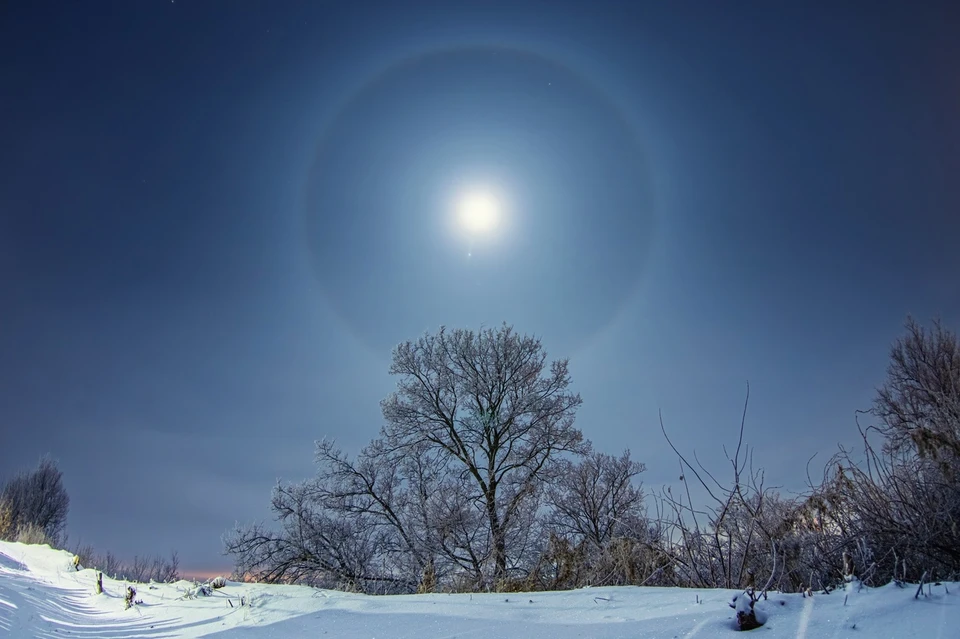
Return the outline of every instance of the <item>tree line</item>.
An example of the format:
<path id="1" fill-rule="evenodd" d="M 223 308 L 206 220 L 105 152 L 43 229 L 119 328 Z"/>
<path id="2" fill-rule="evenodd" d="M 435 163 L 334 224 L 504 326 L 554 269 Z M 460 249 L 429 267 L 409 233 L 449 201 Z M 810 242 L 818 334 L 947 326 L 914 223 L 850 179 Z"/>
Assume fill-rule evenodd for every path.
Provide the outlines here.
<path id="1" fill-rule="evenodd" d="M 684 470 L 678 487 L 647 494 L 638 480 L 645 468 L 626 451 L 614 456 L 594 450 L 574 423 L 582 398 L 572 391 L 567 359 L 549 361 L 540 340 L 504 326 L 478 331 L 442 329 L 396 347 L 389 371 L 398 379 L 397 389 L 381 402 L 384 424 L 378 436 L 352 458 L 327 439 L 316 443 L 317 476 L 297 483 L 278 482 L 271 503 L 276 523 L 239 526 L 225 536 L 225 550 L 235 561 L 235 577 L 274 583 L 298 583 L 372 593 L 563 589 L 583 586 L 632 584 L 746 588 L 760 578 L 785 591 L 833 588 L 852 565 L 866 584 L 919 579 L 924 572 L 942 579 L 960 574 L 960 349 L 956 336 L 938 322 L 929 330 L 908 319 L 905 334 L 893 345 L 887 377 L 867 415 L 872 423 L 860 426 L 862 450 L 839 449 L 804 495 L 787 498 L 767 486 L 744 435 L 748 402 L 729 456 L 730 471 L 720 475 L 674 445 L 662 423 L 663 434 Z M 706 504 L 694 503 L 693 493 L 706 494 Z"/>

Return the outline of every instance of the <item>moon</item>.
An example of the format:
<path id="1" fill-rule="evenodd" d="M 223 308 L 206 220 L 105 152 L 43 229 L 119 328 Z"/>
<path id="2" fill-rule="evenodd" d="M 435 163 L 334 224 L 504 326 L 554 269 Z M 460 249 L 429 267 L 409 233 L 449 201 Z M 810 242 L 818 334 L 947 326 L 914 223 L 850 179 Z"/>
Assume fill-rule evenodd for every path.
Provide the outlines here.
<path id="1" fill-rule="evenodd" d="M 654 183 L 645 143 L 629 114 L 593 78 L 607 76 L 570 68 L 537 52 L 499 46 L 471 46 L 418 51 L 379 70 L 360 84 L 322 124 L 302 197 L 303 233 L 318 294 L 348 334 L 382 358 L 399 342 L 435 326 L 494 326 L 505 320 L 531 331 L 548 330 L 560 349 L 579 349 L 612 324 L 633 298 L 651 255 L 659 219 Z M 562 84 L 575 109 L 558 102 L 555 89 L 536 77 Z M 566 298 L 577 298 L 585 313 L 563 313 Z M 371 188 L 356 188 L 345 175 L 362 175 Z M 595 160 L 603 155 L 619 158 L 612 166 Z M 364 268 L 344 268 L 363 259 Z"/>
<path id="2" fill-rule="evenodd" d="M 501 223 L 501 204 L 494 195 L 486 191 L 471 191 L 462 196 L 457 207 L 458 220 L 463 229 L 472 236 L 488 235 L 494 232 Z"/>

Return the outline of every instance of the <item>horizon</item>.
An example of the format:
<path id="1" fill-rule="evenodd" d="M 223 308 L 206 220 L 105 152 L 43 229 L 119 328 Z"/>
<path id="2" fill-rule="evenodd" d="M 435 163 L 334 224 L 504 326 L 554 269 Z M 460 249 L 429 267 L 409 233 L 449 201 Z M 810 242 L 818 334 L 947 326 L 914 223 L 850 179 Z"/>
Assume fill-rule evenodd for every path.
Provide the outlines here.
<path id="1" fill-rule="evenodd" d="M 659 413 L 672 440 L 718 474 L 729 470 L 722 446 L 736 439 L 749 381 L 746 439 L 770 481 L 789 493 L 804 489 L 808 458 L 822 465 L 839 446 L 859 443 L 854 411 L 869 408 L 908 315 L 960 327 L 960 188 L 960 96 L 950 62 L 960 56 L 960 7 L 945 2 L 861 10 L 824 3 L 792 8 L 750 2 L 737 14 L 711 3 L 408 2 L 246 4 L 165 2 L 4 5 L 0 11 L 0 67 L 4 83 L 0 185 L 0 386 L 0 481 L 46 454 L 58 460 L 71 501 L 68 537 L 125 559 L 179 552 L 184 574 L 212 575 L 231 570 L 220 539 L 235 524 L 269 519 L 273 484 L 314 476 L 314 442 L 330 436 L 354 456 L 384 424 L 379 405 L 397 383 L 388 373 L 392 347 L 443 326 L 472 329 L 506 323 L 541 338 L 549 360 L 569 358 L 573 390 L 584 398 L 575 423 L 600 452 L 629 451 L 648 468 L 639 478 L 648 492 L 676 484 L 678 466 L 660 432 Z"/>

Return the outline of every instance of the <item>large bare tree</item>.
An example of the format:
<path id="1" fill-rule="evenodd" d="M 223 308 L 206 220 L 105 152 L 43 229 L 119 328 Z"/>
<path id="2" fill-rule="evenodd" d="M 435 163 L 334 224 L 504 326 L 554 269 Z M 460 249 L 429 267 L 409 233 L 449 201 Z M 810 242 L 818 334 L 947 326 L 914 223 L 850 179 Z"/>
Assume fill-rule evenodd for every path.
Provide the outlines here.
<path id="1" fill-rule="evenodd" d="M 571 393 L 567 359 L 550 363 L 538 338 L 515 333 L 506 323 L 497 329 L 440 331 L 400 345 L 394 351 L 390 373 L 399 377 L 398 389 L 380 404 L 386 423 L 382 431 L 383 444 L 392 452 L 422 454 L 425 449 L 443 456 L 452 477 L 458 478 L 460 488 L 469 492 L 484 514 L 486 538 L 492 553 L 494 582 L 506 579 L 511 559 L 510 540 L 522 538 L 515 526 L 531 519 L 522 515 L 537 506 L 535 500 L 544 481 L 550 477 L 564 453 L 583 454 L 590 447 L 574 424 L 575 413 L 581 402 L 579 395 Z"/>
<path id="2" fill-rule="evenodd" d="M 374 592 L 406 592 L 433 589 L 439 584 L 462 591 L 500 585 L 512 568 L 521 572 L 535 564 L 540 548 L 538 523 L 543 487 L 553 479 L 569 454 L 587 453 L 589 445 L 572 423 L 581 398 L 567 390 L 570 383 L 566 360 L 548 363 L 539 339 L 518 335 L 506 324 L 498 329 L 441 331 L 396 347 L 390 372 L 399 377 L 398 389 L 381 403 L 385 422 L 380 435 L 351 460 L 330 439 L 317 442 L 318 476 L 298 484 L 277 484 L 271 507 L 282 529 L 274 531 L 260 525 L 239 527 L 225 538 L 226 551 L 235 557 L 238 574 L 264 580 L 332 585 Z"/>

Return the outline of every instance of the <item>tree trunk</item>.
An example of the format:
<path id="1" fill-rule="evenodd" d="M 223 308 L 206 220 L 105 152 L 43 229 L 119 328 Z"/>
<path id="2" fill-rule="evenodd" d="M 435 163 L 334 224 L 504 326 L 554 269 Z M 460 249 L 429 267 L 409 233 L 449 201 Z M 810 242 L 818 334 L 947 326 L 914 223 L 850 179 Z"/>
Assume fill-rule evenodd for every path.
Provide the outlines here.
<path id="1" fill-rule="evenodd" d="M 495 581 L 502 583 L 506 578 L 506 556 L 505 541 L 503 531 L 498 529 L 494 534 L 494 548 L 495 570 Z"/>
<path id="2" fill-rule="evenodd" d="M 495 566 L 494 575 L 494 586 L 497 587 L 506 579 L 506 559 L 505 534 L 496 507 L 496 497 L 494 491 L 489 491 L 486 498 L 488 518 L 493 548 L 493 554 Z"/>

